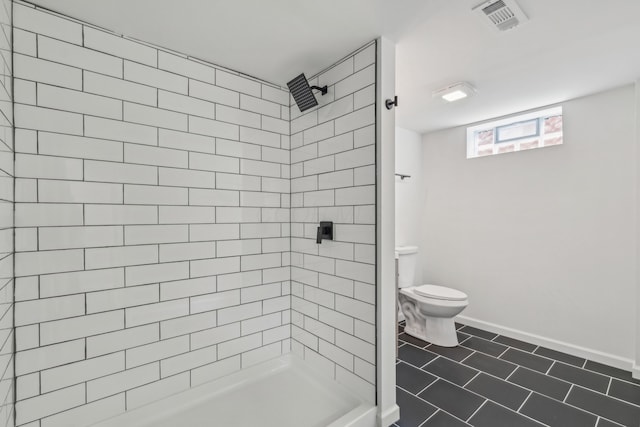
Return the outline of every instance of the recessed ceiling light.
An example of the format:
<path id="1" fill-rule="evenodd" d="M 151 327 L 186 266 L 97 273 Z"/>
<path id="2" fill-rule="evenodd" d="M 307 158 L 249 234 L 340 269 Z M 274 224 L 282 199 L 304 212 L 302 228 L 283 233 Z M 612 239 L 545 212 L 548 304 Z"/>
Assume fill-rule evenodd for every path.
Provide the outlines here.
<path id="1" fill-rule="evenodd" d="M 472 95 L 476 92 L 475 88 L 468 83 L 464 82 L 460 82 L 448 86 L 442 89 L 438 90 L 433 93 L 433 97 L 439 97 L 449 102 L 453 102 L 462 99 L 466 98 Z"/>

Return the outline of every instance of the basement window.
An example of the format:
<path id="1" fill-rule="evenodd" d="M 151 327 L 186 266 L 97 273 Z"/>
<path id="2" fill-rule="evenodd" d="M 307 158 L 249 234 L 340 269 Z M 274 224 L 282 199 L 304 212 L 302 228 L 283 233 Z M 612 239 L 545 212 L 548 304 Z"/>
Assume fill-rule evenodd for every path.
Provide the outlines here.
<path id="1" fill-rule="evenodd" d="M 562 106 L 549 109 L 542 110 L 498 120 L 467 128 L 467 158 L 473 158 L 520 151 L 563 144 L 563 123 Z"/>

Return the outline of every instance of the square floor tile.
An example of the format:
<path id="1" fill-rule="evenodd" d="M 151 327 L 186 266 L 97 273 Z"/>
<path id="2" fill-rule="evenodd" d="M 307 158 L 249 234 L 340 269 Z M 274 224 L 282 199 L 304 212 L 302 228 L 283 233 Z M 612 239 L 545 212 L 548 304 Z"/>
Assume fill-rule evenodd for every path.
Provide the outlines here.
<path id="1" fill-rule="evenodd" d="M 632 405 L 587 389 L 578 386 L 574 386 L 568 396 L 566 402 L 570 404 L 622 424 L 629 427 L 637 427 L 640 423 L 640 407 Z"/>
<path id="2" fill-rule="evenodd" d="M 458 385 L 463 386 L 479 373 L 477 370 L 471 368 L 443 357 L 439 357 L 423 367 L 423 369 L 441 378 L 445 379 Z"/>
<path id="3" fill-rule="evenodd" d="M 396 365 L 396 384 L 400 387 L 412 393 L 416 394 L 435 381 L 436 377 L 424 371 L 403 362 Z"/>
<path id="4" fill-rule="evenodd" d="M 500 358 L 531 369 L 544 373 L 550 368 L 553 362 L 551 360 L 519 350 L 514 349 L 510 349 L 499 357 Z"/>
<path id="5" fill-rule="evenodd" d="M 434 415 L 425 423 L 420 427 L 466 427 L 470 426 L 466 423 L 442 411 L 439 411 Z"/>
<path id="6" fill-rule="evenodd" d="M 406 344 L 400 348 L 398 352 L 398 358 L 403 361 L 411 364 L 417 367 L 421 367 L 439 356 L 420 348 L 414 346 L 410 344 Z"/>
<path id="7" fill-rule="evenodd" d="M 463 347 L 443 347 L 434 345 L 430 345 L 427 350 L 454 360 L 459 361 L 463 360 L 473 353 L 473 351 Z"/>
<path id="8" fill-rule="evenodd" d="M 551 427 L 595 427 L 598 417 L 556 400 L 534 393 L 526 402 L 519 412 L 537 420 Z"/>
<path id="9" fill-rule="evenodd" d="M 608 393 L 609 395 L 626 401 L 640 406 L 640 385 L 637 385 L 630 383 L 618 380 L 619 379 L 613 379 Z"/>
<path id="10" fill-rule="evenodd" d="M 603 375 L 569 365 L 556 361 L 548 373 L 550 375 L 564 380 L 599 392 L 606 393 L 610 382 L 610 378 Z"/>
<path id="11" fill-rule="evenodd" d="M 428 401 L 437 407 L 461 419 L 467 420 L 483 403 L 485 399 L 475 394 L 460 387 L 440 379 L 418 395 Z"/>
<path id="12" fill-rule="evenodd" d="M 509 381 L 552 398 L 562 401 L 570 390 L 571 384 L 525 368 L 520 367 L 507 379 Z"/>
<path id="13" fill-rule="evenodd" d="M 489 401 L 469 420 L 469 423 L 475 427 L 543 427 L 543 425 L 537 422 L 517 413 Z"/>
<path id="14" fill-rule="evenodd" d="M 499 377 L 505 379 L 516 369 L 517 365 L 477 352 L 466 358 L 463 363 L 479 370 Z"/>
<path id="15" fill-rule="evenodd" d="M 507 345 L 514 348 L 529 352 L 533 352 L 537 347 L 536 345 L 532 344 L 526 342 L 511 338 L 500 335 L 492 341 Z"/>
<path id="16" fill-rule="evenodd" d="M 495 357 L 499 356 L 507 350 L 507 347 L 501 344 L 490 341 L 474 336 L 473 336 L 461 344 L 465 347 L 487 354 Z"/>
<path id="17" fill-rule="evenodd" d="M 469 326 L 465 326 L 459 330 L 461 331 L 459 332 L 463 332 L 467 334 L 478 336 L 484 338 L 488 340 L 492 340 L 493 338 L 497 337 L 497 334 L 493 333 L 480 329 Z"/>
<path id="18" fill-rule="evenodd" d="M 517 410 L 529 395 L 530 391 L 516 385 L 494 377 L 482 373 L 472 380 L 465 388 L 511 409 Z"/>
<path id="19" fill-rule="evenodd" d="M 430 344 L 413 336 L 403 333 L 399 335 L 399 340 L 410 343 L 414 345 L 423 348 Z"/>
<path id="20" fill-rule="evenodd" d="M 553 350 L 543 347 L 539 347 L 533 352 L 536 354 L 559 361 L 578 367 L 582 367 L 585 363 L 585 359 L 564 353 Z"/>
<path id="21" fill-rule="evenodd" d="M 396 389 L 396 401 L 400 409 L 400 415 L 401 419 L 395 423 L 400 427 L 418 427 L 437 410 L 437 409 L 428 403 L 400 389 Z"/>

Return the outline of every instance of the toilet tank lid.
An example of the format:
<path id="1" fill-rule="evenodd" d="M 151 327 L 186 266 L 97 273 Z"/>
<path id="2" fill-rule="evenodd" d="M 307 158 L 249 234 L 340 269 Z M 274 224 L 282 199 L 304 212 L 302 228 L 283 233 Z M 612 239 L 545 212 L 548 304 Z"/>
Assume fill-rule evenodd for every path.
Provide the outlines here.
<path id="1" fill-rule="evenodd" d="M 424 285 L 416 288 L 414 290 L 415 293 L 421 296 L 437 299 L 455 301 L 460 301 L 465 300 L 469 297 L 465 293 L 458 290 L 446 287 L 434 285 Z"/>
<path id="2" fill-rule="evenodd" d="M 418 252 L 418 247 L 416 246 L 402 246 L 400 247 L 396 247 L 395 250 L 397 254 L 402 255 L 413 254 Z"/>

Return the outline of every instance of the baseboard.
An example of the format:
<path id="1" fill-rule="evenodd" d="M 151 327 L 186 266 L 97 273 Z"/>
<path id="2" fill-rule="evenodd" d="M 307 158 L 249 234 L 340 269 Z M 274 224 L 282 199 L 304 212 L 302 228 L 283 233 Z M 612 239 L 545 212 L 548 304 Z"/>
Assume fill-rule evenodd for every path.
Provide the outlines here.
<path id="1" fill-rule="evenodd" d="M 558 351 L 628 371 L 633 372 L 634 377 L 640 377 L 640 367 L 634 364 L 633 360 L 624 358 L 592 349 L 587 348 L 529 333 L 495 324 L 463 316 L 457 316 L 456 321 L 470 326 L 479 328 L 491 332 L 524 341 Z"/>
<path id="2" fill-rule="evenodd" d="M 634 379 L 636 379 L 640 380 L 640 365 L 634 363 L 634 365 L 632 371 L 632 375 Z"/>
<path id="3" fill-rule="evenodd" d="M 377 426 L 382 427 L 388 427 L 400 419 L 400 410 L 399 405 L 395 404 L 382 413 L 378 413 L 377 417 L 378 419 Z"/>

